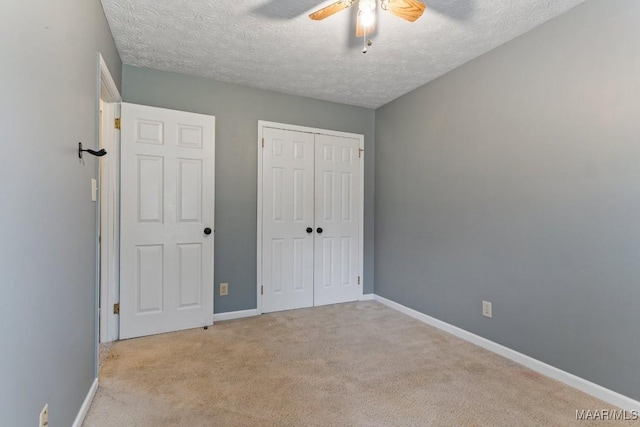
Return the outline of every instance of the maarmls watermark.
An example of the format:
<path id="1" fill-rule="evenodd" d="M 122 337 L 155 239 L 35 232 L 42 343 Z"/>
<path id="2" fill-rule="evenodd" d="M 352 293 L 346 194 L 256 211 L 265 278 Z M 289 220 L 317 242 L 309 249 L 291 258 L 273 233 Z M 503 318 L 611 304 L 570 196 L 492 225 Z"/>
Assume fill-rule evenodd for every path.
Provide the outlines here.
<path id="1" fill-rule="evenodd" d="M 576 420 L 583 421 L 591 421 L 595 420 L 604 421 L 635 421 L 640 419 L 640 411 L 636 410 L 615 410 L 605 409 L 593 410 L 587 409 L 589 410 L 576 410 Z"/>

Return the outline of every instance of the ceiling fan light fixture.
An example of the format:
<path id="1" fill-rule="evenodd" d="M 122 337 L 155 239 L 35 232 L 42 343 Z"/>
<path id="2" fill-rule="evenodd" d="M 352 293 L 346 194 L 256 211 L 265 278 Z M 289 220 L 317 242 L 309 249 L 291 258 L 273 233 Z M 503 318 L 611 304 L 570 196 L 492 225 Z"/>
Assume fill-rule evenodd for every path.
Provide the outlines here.
<path id="1" fill-rule="evenodd" d="M 358 12 L 360 16 L 360 23 L 363 27 L 368 28 L 375 24 L 375 16 L 376 0 L 360 0 L 359 5 L 359 10 Z"/>
<path id="2" fill-rule="evenodd" d="M 367 41 L 367 35 L 370 35 L 376 31 L 376 8 L 379 1 L 381 9 L 407 21 L 414 22 L 421 16 L 425 9 L 425 4 L 418 0 L 338 0 L 331 4 L 310 14 L 309 17 L 313 20 L 322 20 L 332 15 L 345 9 L 358 2 L 358 7 L 356 23 L 356 37 L 363 37 L 363 53 L 367 53 L 367 46 L 371 46 L 371 40 Z"/>

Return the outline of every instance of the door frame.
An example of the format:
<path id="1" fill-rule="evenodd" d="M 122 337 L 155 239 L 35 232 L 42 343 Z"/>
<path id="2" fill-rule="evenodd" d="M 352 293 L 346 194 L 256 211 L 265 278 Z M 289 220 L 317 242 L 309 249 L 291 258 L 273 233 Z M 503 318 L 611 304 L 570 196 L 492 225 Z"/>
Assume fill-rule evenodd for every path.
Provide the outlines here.
<path id="1" fill-rule="evenodd" d="M 339 137 L 358 139 L 360 169 L 360 192 L 359 203 L 361 207 L 359 220 L 358 263 L 358 274 L 362 279 L 360 285 L 360 301 L 363 297 L 364 279 L 363 273 L 364 253 L 364 135 L 352 133 L 316 128 L 259 120 L 258 125 L 257 151 L 258 155 L 257 180 L 257 267 L 256 279 L 257 313 L 258 315 L 262 314 L 262 296 L 261 292 L 262 280 L 262 246 L 263 232 L 262 228 L 263 202 L 263 187 L 262 176 L 263 172 L 262 137 L 264 128 L 271 128 L 315 134 L 320 134 Z"/>
<path id="2" fill-rule="evenodd" d="M 96 326 L 98 330 L 96 335 L 99 343 L 113 342 L 119 338 L 118 318 L 113 309 L 113 304 L 118 301 L 119 281 L 118 251 L 119 239 L 119 146 L 120 132 L 113 126 L 116 117 L 120 117 L 119 110 L 122 99 L 116 84 L 101 54 L 98 54 L 98 67 L 99 71 L 98 88 L 98 120 L 103 120 L 102 126 L 98 126 L 98 132 L 103 132 L 98 138 L 108 155 L 99 159 L 100 165 L 98 174 L 100 221 L 97 225 L 100 238 L 99 245 L 99 273 L 96 300 Z M 100 114 L 100 100 L 103 100 L 103 115 Z"/>

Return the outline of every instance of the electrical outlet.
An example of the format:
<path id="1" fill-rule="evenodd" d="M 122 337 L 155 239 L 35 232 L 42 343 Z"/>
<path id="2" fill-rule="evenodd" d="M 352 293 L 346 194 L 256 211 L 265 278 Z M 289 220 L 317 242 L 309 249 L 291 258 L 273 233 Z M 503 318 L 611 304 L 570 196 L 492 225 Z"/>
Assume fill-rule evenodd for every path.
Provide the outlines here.
<path id="1" fill-rule="evenodd" d="M 45 404 L 45 405 L 40 414 L 39 421 L 39 427 L 48 427 L 48 404 Z"/>
<path id="2" fill-rule="evenodd" d="M 227 296 L 228 294 L 228 283 L 220 283 L 220 296 Z"/>
<path id="3" fill-rule="evenodd" d="M 482 312 L 483 316 L 490 318 L 492 318 L 492 303 L 487 301 L 483 301 L 482 304 Z"/>

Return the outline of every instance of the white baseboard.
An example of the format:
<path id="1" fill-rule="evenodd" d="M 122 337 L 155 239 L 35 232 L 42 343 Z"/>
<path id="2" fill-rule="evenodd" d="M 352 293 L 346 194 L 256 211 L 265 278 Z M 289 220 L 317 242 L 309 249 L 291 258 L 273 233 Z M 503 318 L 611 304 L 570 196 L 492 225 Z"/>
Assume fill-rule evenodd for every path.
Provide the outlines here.
<path id="1" fill-rule="evenodd" d="M 92 402 L 95 396 L 98 389 L 98 378 L 95 379 L 82 405 L 72 426 L 73 427 L 81 427 L 90 408 Z"/>
<path id="2" fill-rule="evenodd" d="M 224 313 L 214 314 L 213 319 L 214 322 L 230 320 L 251 317 L 259 315 L 258 309 L 250 309 L 248 310 L 237 311 Z"/>
<path id="3" fill-rule="evenodd" d="M 511 349 L 452 325 L 434 318 L 378 295 L 374 295 L 374 300 L 429 325 L 451 334 L 511 360 L 539 373 L 561 382 L 606 402 L 628 411 L 640 411 L 640 402 L 569 373 L 537 360 Z"/>
<path id="4" fill-rule="evenodd" d="M 374 300 L 374 294 L 364 294 L 360 297 L 360 301 L 369 301 Z"/>

